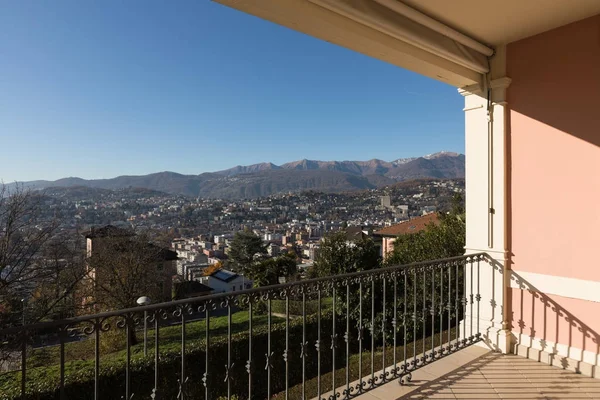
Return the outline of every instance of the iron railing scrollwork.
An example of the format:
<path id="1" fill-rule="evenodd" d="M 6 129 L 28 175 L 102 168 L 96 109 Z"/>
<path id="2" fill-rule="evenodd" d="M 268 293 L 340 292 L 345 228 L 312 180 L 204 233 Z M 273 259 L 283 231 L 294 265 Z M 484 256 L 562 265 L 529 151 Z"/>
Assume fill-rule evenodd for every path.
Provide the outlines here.
<path id="1" fill-rule="evenodd" d="M 410 381 L 415 370 L 482 340 L 479 324 L 482 296 L 481 269 L 494 263 L 486 253 L 471 255 L 390 267 L 212 295 L 0 330 L 0 351 L 10 355 L 12 361 L 0 373 L 13 379 L 0 379 L 0 392 L 9 394 L 10 399 L 44 398 L 137 399 L 260 399 L 277 397 L 327 400 L 350 399 L 394 379 L 403 384 Z M 57 381 L 51 385 L 32 384 L 43 368 L 57 368 Z M 137 336 L 141 327 L 148 325 L 148 355 L 140 351 Z M 92 348 L 88 358 L 76 364 L 71 354 L 75 348 Z M 49 352 L 56 356 L 40 366 L 39 354 Z M 44 334 L 58 350 L 50 352 L 48 345 L 38 343 Z M 74 365 L 82 365 L 79 376 L 73 377 Z M 106 349 L 110 338 L 117 345 Z"/>

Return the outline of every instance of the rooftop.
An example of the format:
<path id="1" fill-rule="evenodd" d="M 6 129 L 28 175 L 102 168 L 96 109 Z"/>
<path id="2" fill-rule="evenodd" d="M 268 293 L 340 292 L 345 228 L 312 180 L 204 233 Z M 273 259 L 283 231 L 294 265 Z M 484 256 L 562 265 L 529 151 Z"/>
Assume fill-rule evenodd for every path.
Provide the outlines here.
<path id="1" fill-rule="evenodd" d="M 170 261 L 177 260 L 178 258 L 177 252 L 171 250 L 154 244 L 149 242 L 144 242 L 132 240 L 123 240 L 113 243 L 110 247 L 110 251 L 117 253 L 128 253 L 134 251 L 136 251 L 138 255 L 144 254 L 147 261 L 151 257 L 157 261 Z"/>
<path id="2" fill-rule="evenodd" d="M 239 276 L 239 275 L 231 271 L 226 270 L 222 269 L 219 269 L 212 273 L 210 276 L 216 279 L 220 280 L 224 282 L 229 282 L 233 280 Z"/>
<path id="3" fill-rule="evenodd" d="M 107 225 L 102 227 L 96 228 L 98 227 L 92 227 L 90 231 L 84 235 L 85 237 L 90 239 L 102 237 L 123 237 L 134 236 L 135 234 L 129 230 L 121 228 L 111 225 Z"/>
<path id="4" fill-rule="evenodd" d="M 382 229 L 373 233 L 376 235 L 383 236 L 399 236 L 399 235 L 415 233 L 421 231 L 425 229 L 427 225 L 432 224 L 439 224 L 439 218 L 437 213 L 431 213 L 426 215 L 414 218 Z"/>
<path id="5" fill-rule="evenodd" d="M 350 226 L 345 229 L 345 231 L 347 236 L 347 240 L 353 241 L 358 240 L 362 240 L 368 237 L 368 235 L 364 232 L 369 231 L 369 227 L 357 226 Z"/>

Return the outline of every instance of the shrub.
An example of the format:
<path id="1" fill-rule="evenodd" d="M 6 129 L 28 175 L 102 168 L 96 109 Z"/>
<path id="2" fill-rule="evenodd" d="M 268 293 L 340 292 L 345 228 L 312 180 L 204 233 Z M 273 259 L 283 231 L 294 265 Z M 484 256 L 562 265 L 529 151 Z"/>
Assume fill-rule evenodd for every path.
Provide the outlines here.
<path id="1" fill-rule="evenodd" d="M 302 300 L 289 300 L 289 312 L 291 316 L 302 316 Z M 271 309 L 273 313 L 282 314 L 286 313 L 286 300 L 272 300 Z M 318 312 L 319 303 L 318 300 L 307 300 L 305 303 L 305 310 L 307 315 L 317 314 Z M 325 312 L 331 309 L 331 298 L 325 298 L 321 300 L 321 313 Z"/>

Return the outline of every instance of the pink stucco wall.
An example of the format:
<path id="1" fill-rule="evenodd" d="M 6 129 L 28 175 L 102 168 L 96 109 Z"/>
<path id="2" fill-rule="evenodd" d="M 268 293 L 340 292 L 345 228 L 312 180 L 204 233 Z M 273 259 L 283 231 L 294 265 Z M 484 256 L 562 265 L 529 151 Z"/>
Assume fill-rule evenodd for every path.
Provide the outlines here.
<path id="1" fill-rule="evenodd" d="M 540 339 L 550 342 L 564 344 L 574 348 L 600 353 L 600 318 L 596 317 L 600 314 L 600 303 L 534 292 L 512 288 L 512 317 L 512 330 L 518 340 L 523 335 Z"/>
<path id="2" fill-rule="evenodd" d="M 553 275 L 600 281 L 600 267 L 595 256 L 600 246 L 600 15 L 510 44 L 507 49 L 507 75 L 513 79 L 507 94 L 510 109 L 512 246 L 514 269 Z"/>
<path id="3" fill-rule="evenodd" d="M 600 266 L 598 255 L 600 248 L 600 15 L 509 44 L 507 48 L 507 75 L 513 80 L 508 90 L 510 145 L 510 234 L 509 247 L 512 253 L 512 270 L 524 271 L 600 282 Z M 531 311 L 533 302 L 530 292 L 514 289 L 512 300 L 514 332 L 529 331 L 534 327 L 534 336 L 578 347 L 587 345 L 580 335 L 569 339 L 568 334 L 573 331 L 566 319 Z M 599 332 L 600 303 L 557 297 L 552 300 L 568 314 L 577 315 L 579 323 L 592 327 L 592 332 Z"/>

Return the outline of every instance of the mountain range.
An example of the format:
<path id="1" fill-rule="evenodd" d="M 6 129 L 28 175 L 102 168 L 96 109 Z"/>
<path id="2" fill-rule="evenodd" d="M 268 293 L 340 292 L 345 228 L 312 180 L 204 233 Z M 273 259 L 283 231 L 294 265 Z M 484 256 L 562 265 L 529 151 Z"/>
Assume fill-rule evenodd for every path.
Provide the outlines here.
<path id="1" fill-rule="evenodd" d="M 464 178 L 465 164 L 465 155 L 456 153 L 444 151 L 420 157 L 406 158 L 389 162 L 377 159 L 365 161 L 320 161 L 304 159 L 279 165 L 268 162 L 244 166 L 238 166 L 225 170 L 195 175 L 185 175 L 172 172 L 162 172 L 139 176 L 121 176 L 109 179 L 95 179 L 89 180 L 73 177 L 65 178 L 54 181 L 38 181 L 22 182 L 24 186 L 34 189 L 43 189 L 51 187 L 67 187 L 80 186 L 107 189 L 119 189 L 131 187 L 142 188 L 174 194 L 208 198 L 240 199 L 260 197 L 282 192 L 307 190 L 311 189 L 328 192 L 336 192 L 376 188 L 411 179 L 424 178 Z"/>

